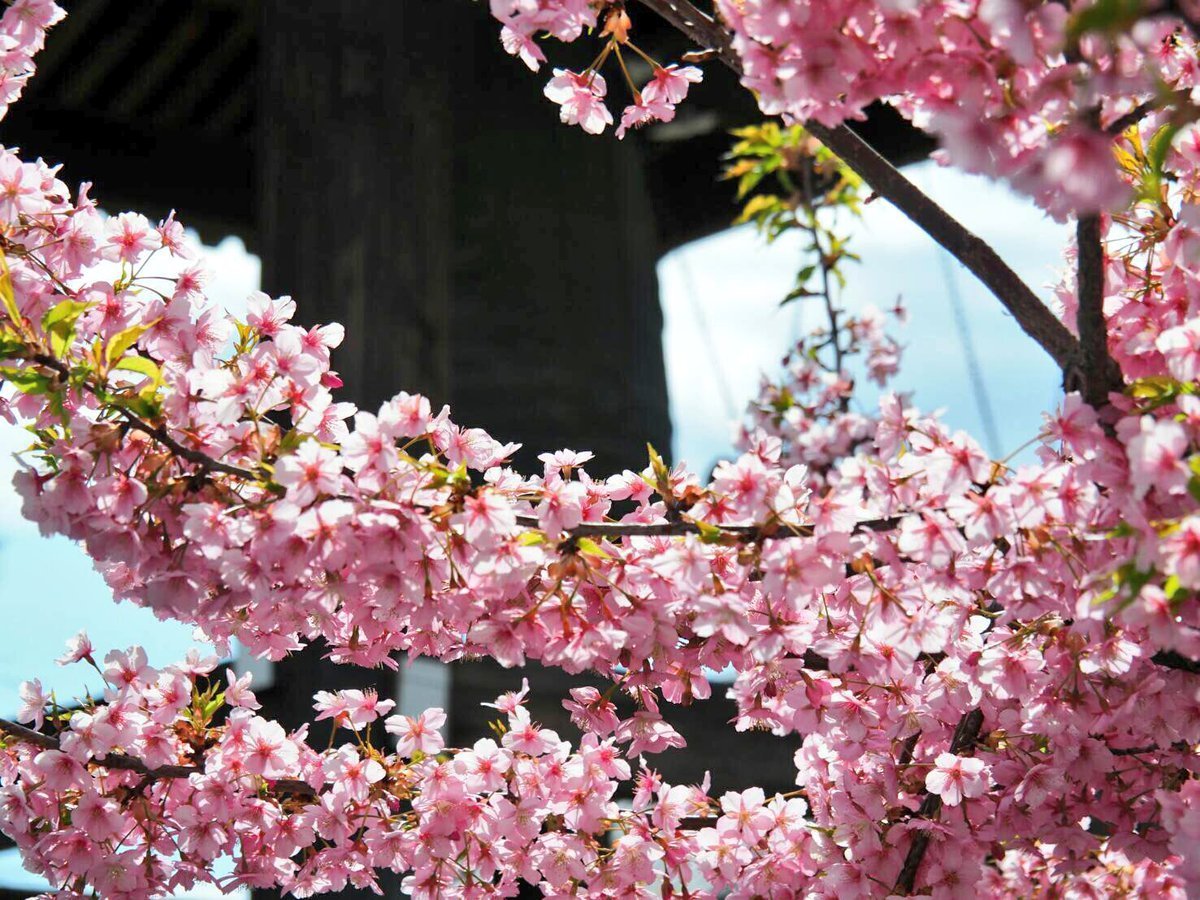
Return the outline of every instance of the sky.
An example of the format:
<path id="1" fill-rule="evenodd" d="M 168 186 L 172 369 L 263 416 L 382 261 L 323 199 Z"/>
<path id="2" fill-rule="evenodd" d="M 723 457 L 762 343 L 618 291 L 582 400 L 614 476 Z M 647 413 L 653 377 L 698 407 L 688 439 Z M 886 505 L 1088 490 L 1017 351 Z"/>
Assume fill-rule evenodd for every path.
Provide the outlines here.
<path id="1" fill-rule="evenodd" d="M 908 323 L 898 334 L 906 352 L 894 388 L 910 392 L 922 410 L 942 409 L 949 425 L 982 435 L 981 414 L 950 297 L 957 292 L 993 412 L 998 446 L 987 448 L 1004 457 L 1036 435 L 1043 411 L 1058 402 L 1058 373 L 1052 362 L 971 276 L 893 208 L 881 201 L 866 205 L 862 222 L 850 223 L 851 247 L 864 261 L 847 269 L 848 285 L 842 300 L 852 310 L 869 303 L 887 309 L 900 297 L 910 312 Z M 798 243 L 782 239 L 768 247 L 746 226 L 683 247 L 661 260 L 659 274 L 665 321 L 664 343 L 674 429 L 674 457 L 706 473 L 716 460 L 733 452 L 732 433 L 747 400 L 754 394 L 763 373 L 776 373 L 781 358 L 805 327 L 816 324 L 816 312 L 795 304 L 779 308 L 803 262 Z M 79 697 L 84 688 L 82 667 L 58 668 L 52 663 L 72 635 L 85 628 L 98 649 L 121 648 L 136 642 L 146 647 L 152 664 L 173 662 L 197 644 L 187 627 L 156 621 L 148 611 L 112 603 L 106 588 L 80 549 L 62 538 L 47 539 L 23 519 L 10 481 L 17 464 L 11 456 L 28 442 L 20 429 L 0 422 L 0 615 L 8 625 L 8 642 L 0 658 L 0 716 L 13 713 L 20 682 L 37 676 L 63 698 Z M 1068 231 L 1001 186 L 925 163 L 906 170 L 906 174 L 976 233 L 990 242 L 1034 290 L 1046 299 L 1059 269 Z M 236 237 L 205 250 L 211 274 L 210 296 L 223 306 L 237 308 L 259 282 L 260 266 Z M 35 888 L 11 854 L 0 854 L 0 883 Z M 878 394 L 867 388 L 860 401 L 869 409 Z"/>
<path id="2" fill-rule="evenodd" d="M 986 449 L 1004 457 L 1037 434 L 1042 411 L 1057 403 L 1059 376 L 1054 363 L 1019 327 L 980 283 L 894 208 L 880 200 L 866 205 L 862 222 L 849 223 L 850 247 L 864 262 L 848 265 L 844 304 L 852 310 L 871 304 L 886 310 L 900 297 L 909 311 L 908 323 L 895 333 L 905 349 L 895 390 L 911 391 L 918 406 L 927 411 L 942 409 L 949 425 L 982 436 L 984 431 L 951 303 L 952 290 L 958 293 L 995 422 L 998 446 Z M 779 371 L 779 361 L 803 330 L 824 321 L 816 307 L 804 308 L 801 300 L 781 309 L 778 302 L 791 288 L 802 258 L 800 242 L 782 239 L 767 247 L 750 225 L 711 237 L 673 252 L 660 263 L 659 274 L 666 326 L 665 347 L 675 435 L 674 456 L 703 471 L 732 449 L 730 437 L 747 399 L 755 393 L 762 372 Z M 904 173 L 969 228 L 991 243 L 1038 295 L 1048 300 L 1059 272 L 1069 229 L 1052 221 L 1002 185 L 926 163 L 906 169 Z M 867 409 L 874 406 L 879 393 L 865 385 L 860 400 Z"/>

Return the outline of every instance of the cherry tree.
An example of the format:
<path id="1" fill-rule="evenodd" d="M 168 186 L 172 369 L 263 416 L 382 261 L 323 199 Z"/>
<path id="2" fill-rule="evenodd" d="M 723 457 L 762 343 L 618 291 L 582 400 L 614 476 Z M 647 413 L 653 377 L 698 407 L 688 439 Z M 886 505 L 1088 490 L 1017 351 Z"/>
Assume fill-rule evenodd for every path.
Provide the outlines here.
<path id="1" fill-rule="evenodd" d="M 98 694 L 72 706 L 26 682 L 16 722 L 0 721 L 0 827 L 60 897 L 150 898 L 196 885 L 279 887 L 297 896 L 377 885 L 380 870 L 399 872 L 413 897 L 514 896 L 523 881 L 552 896 L 1183 896 L 1200 891 L 1200 149 L 1197 3 L 1142 0 L 718 0 L 711 14 L 683 0 L 490 0 L 504 46 L 533 70 L 550 61 L 555 40 L 595 42 L 596 60 L 584 72 L 554 69 L 544 91 L 568 124 L 598 135 L 671 119 L 708 64 L 731 67 L 767 114 L 804 129 L 802 154 L 748 143 L 734 172 L 749 193 L 769 171 L 793 166 L 808 188 L 747 210 L 767 228 L 805 227 L 820 257 L 799 287 L 826 300 L 828 317 L 752 404 L 739 455 L 704 480 L 652 453 L 645 471 L 594 476 L 588 452 L 546 452 L 532 475 L 507 464 L 516 446 L 456 422 L 427 398 L 402 392 L 373 413 L 336 400 L 339 326 L 298 328 L 292 299 L 253 295 L 241 320 L 211 307 L 179 222 L 101 216 L 86 184 L 74 191 L 55 168 L 0 151 L 0 415 L 27 425 L 35 442 L 16 481 L 29 519 L 82 543 L 118 597 L 274 660 L 314 642 L 348 665 L 395 665 L 396 654 L 540 663 L 609 678 L 609 689 L 576 688 L 563 701 L 580 733 L 573 742 L 532 720 L 523 691 L 496 698 L 497 732 L 461 749 L 444 746 L 441 709 L 405 717 L 369 691 L 320 692 L 314 718 L 334 722 L 339 738 L 327 750 L 261 716 L 249 677 L 220 676 L 215 657 L 153 667 L 138 647 L 102 653 L 81 633 L 60 662 L 94 669 Z M 839 310 L 827 284 L 839 259 L 820 214 L 831 174 L 898 207 L 974 273 L 1063 371 L 1065 399 L 1046 416 L 1030 463 L 998 460 L 891 391 L 870 415 L 852 409 L 852 358 L 881 384 L 897 378 L 899 352 L 885 312 Z M 995 253 L 894 170 L 846 124 L 881 99 L 940 140 L 939 161 L 1007 181 L 1050 215 L 1077 224 L 1051 308 Z M 652 755 L 685 751 L 669 709 L 711 696 L 706 672 L 732 668 L 737 730 L 766 729 L 795 745 L 796 790 L 771 796 L 751 783 L 717 797 L 701 785 L 664 784 Z M 52 0 L 14 0 L 0 21 L 0 97 L 13 103 L 59 10 Z M 662 64 L 637 45 L 638 22 L 661 16 L 697 46 L 687 58 Z M 169 258 L 177 274 L 167 282 L 144 277 L 147 260 Z M 631 81 L 631 58 L 649 65 L 649 83 Z M 615 116 L 606 77 L 630 100 Z"/>

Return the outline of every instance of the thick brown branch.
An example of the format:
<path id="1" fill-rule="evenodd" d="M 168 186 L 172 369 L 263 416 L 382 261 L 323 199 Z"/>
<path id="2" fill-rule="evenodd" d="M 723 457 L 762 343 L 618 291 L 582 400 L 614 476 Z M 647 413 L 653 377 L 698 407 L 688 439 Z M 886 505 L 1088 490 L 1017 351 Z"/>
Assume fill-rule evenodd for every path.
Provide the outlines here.
<path id="1" fill-rule="evenodd" d="M 895 885 L 895 893 L 910 894 L 915 885 L 917 873 L 928 847 L 930 839 L 928 831 L 919 831 L 914 836 Z M 957 755 L 973 746 L 977 739 L 983 723 L 982 710 L 974 709 L 964 715 L 960 720 L 956 728 L 950 745 L 949 752 Z M 930 819 L 937 815 L 942 805 L 940 796 L 927 792 L 917 814 L 919 818 Z"/>
<path id="2" fill-rule="evenodd" d="M 1086 401 L 1095 408 L 1106 406 L 1110 390 L 1119 390 L 1121 379 L 1117 366 L 1109 354 L 1107 343 L 1107 328 L 1103 312 L 1104 288 L 1104 256 L 1100 215 L 1080 216 L 1077 225 L 1077 282 L 1078 304 L 1076 318 L 1080 347 L 1077 377 L 1073 377 L 1073 370 L 1068 371 L 1066 387 L 1080 389 Z"/>
<path id="3" fill-rule="evenodd" d="M 1155 101 L 1146 101 L 1137 106 L 1129 112 L 1110 123 L 1106 129 L 1107 133 L 1114 136 L 1121 134 L 1132 126 L 1137 124 L 1150 113 L 1161 106 Z"/>
<path id="4" fill-rule="evenodd" d="M 810 121 L 805 128 L 836 154 L 870 186 L 876 194 L 889 201 L 975 275 L 1000 301 L 1026 333 L 1031 337 L 1065 370 L 1076 359 L 1077 343 L 1068 330 L 987 243 L 967 229 L 907 179 L 862 138 L 844 125 L 832 129 Z M 695 43 L 714 52 L 721 61 L 739 75 L 742 71 L 740 60 L 731 48 L 729 35 L 719 22 L 701 12 L 686 0 L 639 0 L 642 4 L 658 14 Z"/>
<path id="5" fill-rule="evenodd" d="M 170 765 L 152 768 L 137 758 L 110 754 L 93 760 L 89 764 L 108 769 L 130 771 L 145 775 L 151 779 L 174 778 L 187 778 L 194 774 L 200 774 L 204 771 L 198 766 Z M 4 719 L 0 719 L 0 731 L 17 740 L 50 750 L 61 750 L 59 739 Z M 269 782 L 277 792 L 315 796 L 317 792 L 308 782 L 296 779 L 280 779 Z"/>

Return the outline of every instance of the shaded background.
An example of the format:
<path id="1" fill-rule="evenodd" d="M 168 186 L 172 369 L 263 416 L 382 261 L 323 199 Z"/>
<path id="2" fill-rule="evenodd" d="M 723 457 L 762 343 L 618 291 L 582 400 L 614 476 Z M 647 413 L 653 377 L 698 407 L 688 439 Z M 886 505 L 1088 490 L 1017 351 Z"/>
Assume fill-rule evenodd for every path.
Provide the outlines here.
<path id="1" fill-rule="evenodd" d="M 68 20 L 51 34 L 36 81 L 0 127 L 0 143 L 65 164 L 65 181 L 92 180 L 103 208 L 161 215 L 173 207 L 207 245 L 212 299 L 235 312 L 254 287 L 297 297 L 301 322 L 343 321 L 349 341 L 334 357 L 352 398 L 369 408 L 404 387 L 452 404 L 456 420 L 526 444 L 523 461 L 560 446 L 597 450 L 594 475 L 643 465 L 646 440 L 704 472 L 731 450 L 730 435 L 758 381 L 818 315 L 801 305 L 778 308 L 803 260 L 798 245 L 785 239 L 766 249 L 750 229 L 724 230 L 736 213 L 729 188 L 716 181 L 728 128 L 754 121 L 754 111 L 727 73 L 712 65 L 672 125 L 652 128 L 623 143 L 562 127 L 540 88 L 548 74 L 533 75 L 501 52 L 485 6 L 464 0 L 380 4 L 357 0 L 193 0 L 74 0 Z M 1031 438 L 1057 395 L 1057 370 L 972 279 L 894 210 L 879 202 L 848 228 L 865 265 L 851 271 L 845 304 L 889 306 L 901 296 L 911 313 L 899 386 L 1004 456 Z M 86 627 L 98 648 L 146 644 L 152 663 L 166 664 L 192 645 L 191 633 L 129 606 L 114 607 L 85 557 L 67 541 L 43 539 L 23 520 L 8 484 L 22 433 L 6 425 L 0 438 L 0 597 L 11 638 L 0 660 L 0 711 L 14 710 L 19 681 L 37 676 L 67 697 L 82 692 L 81 671 L 51 665 L 67 637 Z M 553 673 L 504 671 L 484 663 L 445 667 L 422 660 L 395 675 L 324 667 L 310 652 L 276 670 L 258 667 L 272 713 L 294 723 L 309 718 L 315 687 L 373 683 L 397 697 L 405 713 L 436 704 L 451 709 L 450 743 L 473 742 L 486 718 L 477 704 L 530 678 L 542 691 L 534 714 L 568 738 L 576 735 L 558 704 L 566 681 Z M 881 109 L 861 128 L 936 198 L 998 249 L 1045 297 L 1067 232 L 1005 189 L 918 162 L 930 145 Z M 795 742 L 726 729 L 733 705 L 717 699 L 667 715 L 691 740 L 691 749 L 654 761 L 671 780 L 695 781 L 711 769 L 717 790 L 753 780 L 786 789 Z M 24 892 L 37 887 L 10 852 L 0 853 L 0 884 Z M 662 59 L 680 49 L 671 34 L 651 31 L 639 40 Z M 588 49 L 548 46 L 556 65 L 575 63 Z M 972 356 L 983 373 L 982 390 L 969 377 Z"/>

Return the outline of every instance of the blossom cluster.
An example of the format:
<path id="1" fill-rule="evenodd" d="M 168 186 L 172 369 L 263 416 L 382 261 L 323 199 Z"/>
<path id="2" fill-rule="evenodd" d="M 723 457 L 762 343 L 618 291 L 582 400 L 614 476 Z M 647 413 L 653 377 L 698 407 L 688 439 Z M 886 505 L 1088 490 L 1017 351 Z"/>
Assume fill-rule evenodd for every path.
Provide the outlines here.
<path id="1" fill-rule="evenodd" d="M 592 478 L 586 452 L 544 453 L 542 473 L 525 477 L 503 464 L 514 447 L 457 424 L 423 398 L 402 393 L 373 414 L 334 401 L 330 356 L 341 330 L 290 325 L 294 302 L 254 295 L 243 321 L 204 307 L 197 269 L 183 267 L 169 295 L 133 275 L 153 253 L 184 254 L 169 220 L 156 227 L 131 213 L 104 221 L 38 164 L 23 163 L 35 185 L 8 223 L 4 372 L 13 414 L 34 424 L 43 460 L 18 476 L 28 515 L 46 530 L 81 539 L 118 595 L 275 658 L 319 638 L 342 660 L 378 665 L 400 650 L 451 659 L 483 653 L 511 666 L 532 658 L 570 670 L 609 674 L 632 712 L 595 689 L 578 689 L 567 702 L 586 741 L 611 742 L 627 760 L 682 745 L 663 706 L 710 696 L 706 671 L 733 667 L 739 726 L 801 736 L 796 775 L 807 805 L 802 827 L 784 841 L 753 825 L 695 833 L 712 863 L 703 876 L 764 894 L 845 889 L 899 880 L 916 835 L 937 828 L 917 885 L 946 891 L 1000 877 L 987 860 L 1003 845 L 1002 872 L 1070 866 L 1103 883 L 1136 864 L 1142 877 L 1174 885 L 1171 822 L 1157 804 L 1195 770 L 1200 706 L 1189 673 L 1159 664 L 1161 653 L 1196 654 L 1198 614 L 1191 598 L 1199 550 L 1185 540 L 1194 507 L 1187 475 L 1197 439 L 1193 397 L 1173 378 L 1200 350 L 1174 337 L 1181 302 L 1122 291 L 1111 302 L 1131 303 L 1164 337 L 1124 352 L 1115 329 L 1113 351 L 1127 371 L 1177 386 L 1167 402 L 1120 401 L 1114 436 L 1074 397 L 1049 421 L 1039 463 L 1011 471 L 988 460 L 976 444 L 888 394 L 876 418 L 827 422 L 842 441 L 818 446 L 803 426 L 786 442 L 788 410 L 770 401 L 741 458 L 717 466 L 710 484 L 656 459 L 645 472 Z M 1137 593 L 1107 596 L 1108 579 L 1135 561 L 1145 576 Z M 876 318 L 866 313 L 856 327 L 872 354 L 892 352 Z M 919 813 L 930 795 L 967 813 L 934 819 Z M 162 765 L 172 750 L 132 743 L 118 748 Z M 1156 251 L 1166 261 L 1189 227 L 1179 219 Z M 94 266 L 107 259 L 125 263 L 115 280 L 94 281 Z M 1188 262 L 1171 259 L 1182 291 L 1194 290 Z M 655 880 L 682 886 L 689 874 L 657 870 Z"/>
<path id="2" fill-rule="evenodd" d="M 49 880 L 59 897 L 82 896 L 85 888 L 105 898 L 149 898 L 207 883 L 222 889 L 279 887 L 297 897 L 357 887 L 380 891 L 379 870 L 402 874 L 405 893 L 414 897 L 513 896 L 519 878 L 558 895 L 589 889 L 631 892 L 658 879 L 657 864 L 684 881 L 712 867 L 696 859 L 702 835 L 716 846 L 716 829 L 740 828 L 743 816 L 765 835 L 802 831 L 803 801 L 779 797 L 769 804 L 754 790 L 711 800 L 702 788 L 670 787 L 646 769 L 635 778 L 611 740 L 585 736 L 577 749 L 529 719 L 523 692 L 496 699 L 498 740 L 486 737 L 463 749 L 447 749 L 439 732 L 446 715 L 434 708 L 415 716 L 388 715 L 392 704 L 364 691 L 323 692 L 316 697 L 317 718 L 332 718 L 347 741 L 322 752 L 308 743 L 305 728 L 291 733 L 259 715 L 249 676 L 220 678 L 215 657 L 154 669 L 140 648 L 111 652 L 99 663 L 85 635 L 78 637 L 65 662 L 88 661 L 104 679 L 103 701 L 65 712 L 35 684 L 26 685 L 22 719 L 38 725 L 50 717 L 58 730 L 35 741 L 10 723 L 9 731 L 25 738 L 0 754 L 0 827 L 15 838 L 28 868 Z M 712 822 L 701 831 L 680 832 L 686 816 Z M 613 798 L 626 785 L 632 801 L 621 808 Z"/>
<path id="3" fill-rule="evenodd" d="M 1154 14 L 1152 3 L 1130 16 L 1105 15 L 1104 4 L 1024 3 L 1012 0 L 965 4 L 954 2 L 794 2 L 781 4 L 767 0 L 722 0 L 719 8 L 735 34 L 734 44 L 745 65 L 744 84 L 757 91 L 764 111 L 833 124 L 861 116 L 867 104 L 884 98 L 920 127 L 938 135 L 946 159 L 967 170 L 1008 179 L 1060 218 L 1075 210 L 1114 209 L 1126 202 L 1127 191 L 1112 162 L 1109 126 L 1147 100 L 1178 91 L 1185 106 L 1197 85 L 1197 35 L 1176 17 Z"/>
<path id="4" fill-rule="evenodd" d="M 821 330 L 796 346 L 782 361 L 784 376 L 779 380 L 763 377 L 758 395 L 751 405 L 749 418 L 739 432 L 739 442 L 744 450 L 768 442 L 778 442 L 780 458 L 805 464 L 812 483 L 823 486 L 828 475 L 841 461 L 873 443 L 879 424 L 878 417 L 853 409 L 850 402 L 856 390 L 852 373 L 837 361 L 860 356 L 866 376 L 879 387 L 887 386 L 898 370 L 902 348 L 888 330 L 888 316 L 898 323 L 906 320 L 907 312 L 900 303 L 887 312 L 870 305 L 840 324 L 836 334 Z M 842 351 L 826 363 L 820 351 L 832 341 L 838 341 Z"/>
<path id="5" fill-rule="evenodd" d="M 1197 19 L 1184 12 L 1160 11 L 1157 4 L 1056 3 L 1015 0 L 904 2 L 887 0 L 718 0 L 716 6 L 740 64 L 743 84 L 754 93 L 763 112 L 797 122 L 815 121 L 831 127 L 864 116 L 868 105 L 883 100 L 940 141 L 942 158 L 965 170 L 1007 179 L 1059 219 L 1077 211 L 1120 209 L 1130 194 L 1112 159 L 1112 141 L 1127 116 L 1136 117 L 1143 104 L 1177 112 L 1186 121 L 1198 88 Z M 493 13 L 505 24 L 504 45 L 534 65 L 544 57 L 531 38 L 540 32 L 570 42 L 603 17 L 628 16 L 622 3 L 579 0 L 505 0 L 493 3 Z M 564 105 L 563 119 L 598 134 L 612 118 L 602 103 L 606 85 L 590 71 L 575 76 L 578 87 L 547 90 L 547 96 Z M 674 117 L 674 107 L 660 116 L 652 100 L 639 100 L 626 111 L 624 125 Z M 620 46 L 607 28 L 609 46 Z"/>
<path id="6" fill-rule="evenodd" d="M 102 702 L 67 715 L 33 683 L 24 688 L 25 732 L 0 724 L 0 825 L 66 896 L 150 897 L 212 876 L 208 866 L 234 856 L 235 874 L 221 884 L 281 885 L 297 895 L 375 883 L 375 868 L 405 871 L 417 896 L 512 896 L 519 881 L 594 896 L 867 896 L 917 892 L 944 898 L 1062 890 L 1068 882 L 1100 895 L 1180 896 L 1199 889 L 1196 842 L 1200 774 L 1200 127 L 1186 126 L 1151 166 L 1161 116 L 1136 123 L 1120 140 L 1122 182 L 1145 199 L 1106 223 L 1108 349 L 1129 384 L 1102 411 L 1071 395 L 1048 417 L 1033 460 L 1017 466 L 889 392 L 871 416 L 850 408 L 847 372 L 800 351 L 779 383 L 766 385 L 743 438 L 742 455 L 718 465 L 709 480 L 653 456 L 644 471 L 589 473 L 590 454 L 571 450 L 544 453 L 537 473 L 508 464 L 516 446 L 455 422 L 424 397 L 402 392 L 372 413 L 336 400 L 339 327 L 292 324 L 295 303 L 255 293 L 241 319 L 214 309 L 174 218 L 101 217 L 85 189 L 73 194 L 53 168 L 0 151 L 0 168 L 20 174 L 0 200 L 0 413 L 30 425 L 36 445 L 17 479 L 27 517 L 83 544 L 118 597 L 195 626 L 221 646 L 236 638 L 253 652 L 275 659 L 314 641 L 341 662 L 389 665 L 399 652 L 451 660 L 486 655 L 512 667 L 530 660 L 611 679 L 611 689 L 576 688 L 563 703 L 581 734 L 573 749 L 523 711 L 523 693 L 499 699 L 501 738 L 447 752 L 436 734 L 440 716 L 389 717 L 391 702 L 367 695 L 321 693 L 316 717 L 336 721 L 346 741 L 323 752 L 257 715 L 249 683 L 210 680 L 211 661 L 152 670 L 137 651 L 112 655 Z M 684 744 L 670 723 L 670 705 L 703 701 L 712 693 L 708 672 L 731 668 L 737 728 L 769 730 L 796 745 L 796 795 L 769 797 L 752 785 L 714 800 L 704 787 L 666 785 L 635 759 Z M 869 372 L 884 380 L 898 361 L 882 314 L 866 310 L 845 325 Z M 522 16 L 574 9 L 583 21 L 543 19 L 568 35 L 587 25 L 588 3 L 494 3 Z M 150 258 L 174 259 L 177 274 L 166 283 L 142 275 Z M 1074 322 L 1075 287 L 1068 276 L 1058 292 L 1064 321 Z M 396 748 L 370 742 L 381 718 Z M 82 638 L 69 658 L 95 660 Z"/>
<path id="7" fill-rule="evenodd" d="M 544 90 L 545 96 L 560 106 L 560 117 L 564 123 L 579 126 L 589 134 L 600 134 L 613 123 L 613 116 L 605 102 L 608 89 L 607 82 L 599 70 L 613 56 L 629 88 L 633 102 L 625 107 L 616 134 L 621 139 L 631 129 L 656 121 L 669 122 L 674 119 L 676 106 L 686 98 L 690 85 L 702 81 L 702 72 L 696 66 L 660 65 L 628 38 L 633 24 L 622 3 L 604 0 L 492 0 L 492 15 L 502 23 L 501 39 L 505 49 L 535 71 L 547 60 L 534 37 L 544 34 L 565 42 L 575 41 L 586 30 L 594 29 L 603 15 L 603 50 L 587 69 L 581 72 L 555 68 L 553 77 Z M 650 80 L 639 89 L 633 81 L 623 49 L 636 55 L 632 63 L 648 64 L 652 73 Z"/>

